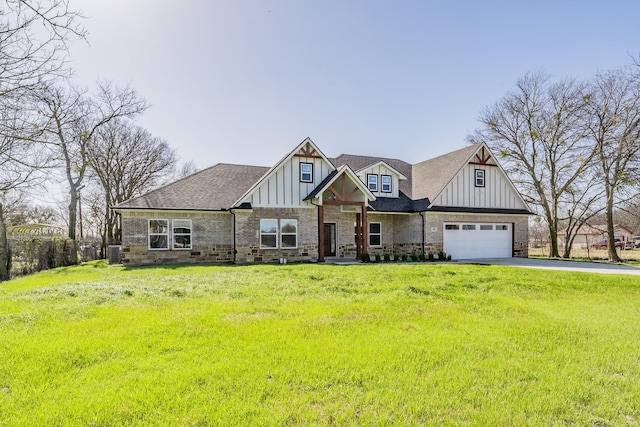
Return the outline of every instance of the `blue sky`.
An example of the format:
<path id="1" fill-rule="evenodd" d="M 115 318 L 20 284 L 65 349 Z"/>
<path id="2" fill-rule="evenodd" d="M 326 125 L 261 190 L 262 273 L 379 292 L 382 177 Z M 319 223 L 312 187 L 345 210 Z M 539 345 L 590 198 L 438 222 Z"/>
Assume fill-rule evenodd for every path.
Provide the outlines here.
<path id="1" fill-rule="evenodd" d="M 308 136 L 330 157 L 345 153 L 399 158 L 414 163 L 466 146 L 465 137 L 477 127 L 480 110 L 504 96 L 525 72 L 543 69 L 558 77 L 590 78 L 597 72 L 631 62 L 631 56 L 640 54 L 640 1 L 483 1 L 185 0 L 179 2 L 164 0 L 71 0 L 72 6 L 85 12 L 90 44 L 72 43 L 71 48 L 78 81 L 87 86 L 99 78 L 133 86 L 154 106 L 138 121 L 152 133 L 167 140 L 183 160 L 192 160 L 201 168 L 220 162 L 270 166 Z"/>

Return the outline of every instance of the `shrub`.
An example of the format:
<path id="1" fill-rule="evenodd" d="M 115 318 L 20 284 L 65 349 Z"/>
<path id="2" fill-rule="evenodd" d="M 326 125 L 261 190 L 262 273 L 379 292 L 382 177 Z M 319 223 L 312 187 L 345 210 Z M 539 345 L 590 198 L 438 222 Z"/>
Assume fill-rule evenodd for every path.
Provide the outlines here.
<path id="1" fill-rule="evenodd" d="M 369 254 L 367 252 L 363 252 L 361 255 L 361 261 L 365 263 L 367 263 L 371 261 Z"/>
<path id="2" fill-rule="evenodd" d="M 446 258 L 446 254 L 445 252 L 441 250 L 442 251 L 438 251 L 437 256 L 438 254 L 438 260 L 440 261 L 444 261 Z"/>
<path id="3" fill-rule="evenodd" d="M 434 253 L 430 251 L 427 255 L 427 259 L 429 262 L 433 262 L 435 260 L 434 255 Z"/>
<path id="4" fill-rule="evenodd" d="M 390 254 L 386 253 L 384 255 L 384 261 L 386 262 L 390 262 L 391 259 Z"/>
<path id="5" fill-rule="evenodd" d="M 375 254 L 375 262 L 380 262 L 381 260 L 381 255 L 379 254 Z"/>
<path id="6" fill-rule="evenodd" d="M 394 262 L 399 262 L 401 259 L 401 255 L 397 253 L 395 253 L 394 256 Z"/>
<path id="7" fill-rule="evenodd" d="M 418 257 L 419 261 L 424 262 L 426 260 L 425 255 L 425 254 L 421 252 L 422 253 L 419 253 Z"/>
<path id="8" fill-rule="evenodd" d="M 417 262 L 418 260 L 418 256 L 416 252 L 412 252 L 411 257 L 411 261 L 413 262 Z"/>
<path id="9" fill-rule="evenodd" d="M 408 255 L 403 253 L 401 256 L 402 261 L 405 262 L 407 261 L 408 257 Z"/>

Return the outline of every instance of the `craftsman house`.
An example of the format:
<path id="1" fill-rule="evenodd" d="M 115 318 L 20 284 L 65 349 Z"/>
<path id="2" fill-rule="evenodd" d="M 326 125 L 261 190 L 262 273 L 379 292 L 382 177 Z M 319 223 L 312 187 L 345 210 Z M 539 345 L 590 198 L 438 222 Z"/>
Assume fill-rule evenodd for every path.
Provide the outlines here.
<path id="1" fill-rule="evenodd" d="M 333 258 L 359 259 L 362 253 L 377 254 L 414 254 L 444 251 L 455 259 L 527 256 L 529 209 L 487 146 L 480 143 L 413 165 L 400 160 L 345 154 L 329 159 L 308 137 L 271 168 L 245 165 L 218 164 L 114 207 L 122 218 L 122 259 L 124 264 L 225 261 L 241 262 L 322 261 Z"/>

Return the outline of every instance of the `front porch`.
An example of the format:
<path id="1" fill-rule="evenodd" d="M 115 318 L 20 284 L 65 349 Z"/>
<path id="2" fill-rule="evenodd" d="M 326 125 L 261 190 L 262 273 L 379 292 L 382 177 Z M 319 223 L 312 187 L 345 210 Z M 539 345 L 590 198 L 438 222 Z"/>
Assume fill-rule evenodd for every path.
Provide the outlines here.
<path id="1" fill-rule="evenodd" d="M 367 207 L 369 201 L 375 200 L 375 197 L 349 167 L 345 165 L 334 171 L 308 195 L 306 199 L 317 207 L 318 249 L 318 262 L 325 262 L 327 258 L 343 258 L 347 257 L 359 260 L 364 252 L 367 252 Z M 355 254 L 351 253 L 347 250 L 350 245 L 355 246 Z"/>

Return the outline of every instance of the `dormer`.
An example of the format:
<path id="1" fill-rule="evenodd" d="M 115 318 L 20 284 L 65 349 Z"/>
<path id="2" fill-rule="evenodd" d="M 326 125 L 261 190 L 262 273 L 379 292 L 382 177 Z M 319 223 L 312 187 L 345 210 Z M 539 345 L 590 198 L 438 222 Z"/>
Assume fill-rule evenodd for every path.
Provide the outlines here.
<path id="1" fill-rule="evenodd" d="M 359 179 L 366 185 L 370 192 L 378 198 L 384 197 L 395 198 L 399 198 L 399 181 L 406 180 L 405 176 L 382 160 L 358 170 L 356 173 Z"/>

